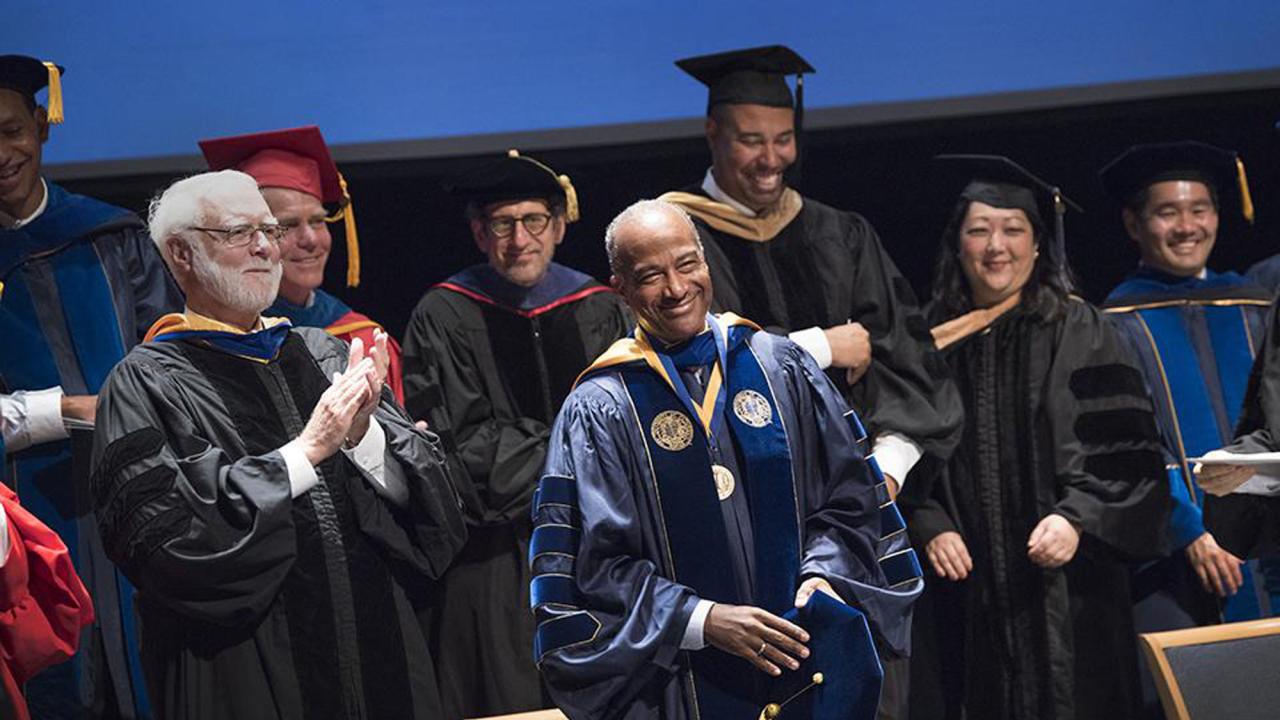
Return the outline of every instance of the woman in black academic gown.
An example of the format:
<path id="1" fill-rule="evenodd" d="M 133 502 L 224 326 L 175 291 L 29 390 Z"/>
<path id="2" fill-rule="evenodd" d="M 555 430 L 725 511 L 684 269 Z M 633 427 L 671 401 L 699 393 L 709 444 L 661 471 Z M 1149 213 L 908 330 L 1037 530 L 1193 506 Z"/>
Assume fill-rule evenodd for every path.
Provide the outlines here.
<path id="1" fill-rule="evenodd" d="M 968 179 L 941 241 L 930 316 L 935 335 L 961 390 L 966 416 L 962 442 L 943 474 L 907 500 L 911 535 L 937 576 L 919 609 L 913 665 L 913 718 L 960 717 L 991 719 L 1124 718 L 1136 715 L 1137 669 L 1125 559 L 1161 553 L 1170 504 L 1157 431 L 1141 377 L 1123 354 L 1109 325 L 1092 306 L 1073 296 L 1062 245 L 1061 216 L 1067 202 L 1058 192 L 1004 157 L 947 155 L 942 162 Z"/>

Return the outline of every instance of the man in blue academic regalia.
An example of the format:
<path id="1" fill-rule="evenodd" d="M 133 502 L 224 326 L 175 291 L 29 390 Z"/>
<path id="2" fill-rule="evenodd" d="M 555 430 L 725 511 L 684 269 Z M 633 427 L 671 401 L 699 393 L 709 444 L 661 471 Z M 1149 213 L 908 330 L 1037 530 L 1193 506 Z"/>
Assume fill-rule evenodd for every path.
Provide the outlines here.
<path id="1" fill-rule="evenodd" d="M 0 56 L 0 333 L 8 347 L 0 356 L 0 409 L 3 417 L 0 464 L 3 480 L 17 491 L 24 505 L 62 537 L 95 603 L 98 619 L 73 661 L 47 670 L 28 684 L 28 699 L 34 717 L 147 716 L 148 710 L 139 670 L 131 588 L 102 553 L 87 488 L 77 474 L 68 427 L 93 422 L 97 393 L 108 372 L 161 314 L 181 307 L 181 296 L 135 214 L 65 190 L 41 178 L 41 151 L 52 123 L 61 122 L 61 68 L 26 56 Z M 35 94 L 49 85 L 49 108 L 37 105 Z"/>
<path id="2" fill-rule="evenodd" d="M 1220 230 L 1242 215 L 1251 220 L 1252 209 L 1237 154 L 1195 141 L 1135 146 L 1108 164 L 1100 173 L 1109 195 L 1120 207 L 1124 230 L 1139 247 L 1141 263 L 1108 297 L 1103 306 L 1133 347 L 1154 399 L 1157 417 L 1173 464 L 1170 471 L 1175 508 L 1170 528 L 1177 554 L 1137 570 L 1134 584 L 1136 625 L 1139 632 L 1174 629 L 1213 622 L 1258 617 L 1263 609 L 1242 560 L 1205 528 L 1202 493 L 1195 486 L 1186 460 L 1230 443 L 1243 402 L 1249 370 L 1264 333 L 1271 293 L 1235 272 L 1217 273 L 1206 267 Z"/>
<path id="3" fill-rule="evenodd" d="M 868 718 L 875 715 L 881 673 L 875 646 L 906 652 L 911 604 L 922 586 L 918 564 L 904 537 L 903 524 L 874 460 L 865 459 L 866 433 L 814 360 L 799 346 L 734 315 L 708 315 L 713 290 L 697 230 L 681 208 L 659 200 L 638 202 L 616 218 L 605 235 L 614 283 L 640 323 L 634 337 L 618 341 L 585 372 L 557 417 L 534 507 L 531 595 L 538 621 L 534 653 L 556 703 L 572 718 L 689 718 L 772 717 L 783 703 L 786 718 Z"/>

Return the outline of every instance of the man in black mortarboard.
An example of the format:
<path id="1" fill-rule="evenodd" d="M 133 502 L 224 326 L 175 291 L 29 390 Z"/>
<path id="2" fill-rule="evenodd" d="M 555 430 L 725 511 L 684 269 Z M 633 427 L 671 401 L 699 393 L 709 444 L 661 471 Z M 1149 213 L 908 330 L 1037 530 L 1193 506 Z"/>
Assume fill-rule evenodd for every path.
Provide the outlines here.
<path id="1" fill-rule="evenodd" d="M 70 426 L 94 422 L 97 393 L 111 367 L 140 340 L 157 316 L 181 307 L 181 297 L 136 214 L 68 191 L 41 177 L 42 146 L 49 138 L 50 125 L 62 122 L 62 67 L 24 56 L 0 55 L 0 333 L 11 345 L 0 356 L 0 469 L 3 481 L 21 494 L 23 505 L 63 538 L 93 598 L 97 619 L 73 661 L 47 670 L 28 684 L 27 693 L 34 718 L 84 717 L 89 712 L 145 718 L 149 713 L 138 659 L 131 585 L 109 563 L 98 541 L 89 495 L 74 479 Z M 35 95 L 48 86 L 48 108 L 37 103 Z"/>
<path id="2" fill-rule="evenodd" d="M 776 333 L 786 334 L 812 355 L 867 424 L 875 457 L 895 495 L 922 457 L 928 459 L 917 471 L 926 476 L 947 459 L 958 440 L 962 415 L 959 397 L 936 350 L 909 283 L 898 271 L 869 222 L 857 213 L 837 210 L 802 196 L 786 184 L 785 171 L 798 160 L 798 129 L 803 111 L 802 75 L 814 69 L 788 47 L 770 46 L 678 60 L 676 65 L 710 88 L 705 130 L 713 162 L 701 184 L 662 196 L 692 214 L 704 244 L 716 292 L 716 311 L 733 311 Z M 905 706 L 905 671 L 896 671 L 894 657 L 886 657 L 885 708 Z M 787 74 L 798 75 L 795 101 L 786 80 Z"/>
<path id="3" fill-rule="evenodd" d="M 1216 272 L 1207 266 L 1218 237 L 1240 219 L 1252 220 L 1253 210 L 1241 163 L 1235 153 L 1195 141 L 1133 146 L 1102 169 L 1101 178 L 1128 235 L 1139 249 L 1140 263 L 1101 305 L 1133 348 L 1148 383 L 1165 443 L 1174 464 L 1170 479 L 1176 507 L 1168 527 L 1175 553 L 1139 569 L 1135 577 L 1135 622 L 1141 633 L 1258 617 L 1265 608 L 1249 568 L 1242 564 L 1258 532 L 1250 523 L 1233 520 L 1263 488 L 1252 484 L 1226 497 L 1207 499 L 1196 487 L 1188 460 L 1230 443 L 1248 395 L 1247 382 L 1255 353 L 1260 349 L 1273 292 L 1234 272 Z M 1154 688 L 1148 688 L 1147 705 L 1156 708 Z M 1214 514 L 1229 521 L 1215 527 Z"/>
<path id="4" fill-rule="evenodd" d="M 405 404 L 412 417 L 428 421 L 455 463 L 454 477 L 464 500 L 470 539 L 441 584 L 438 600 L 422 617 L 432 643 L 448 717 L 474 717 L 548 707 L 533 658 L 533 620 L 529 600 L 530 505 L 546 453 L 550 428 L 577 375 L 632 326 L 619 295 L 589 276 L 553 262 L 555 250 L 578 215 L 577 194 L 568 177 L 512 149 L 507 156 L 475 168 L 449 184 L 450 193 L 465 203 L 472 238 L 488 261 L 471 266 L 429 290 L 413 312 L 403 341 Z"/>

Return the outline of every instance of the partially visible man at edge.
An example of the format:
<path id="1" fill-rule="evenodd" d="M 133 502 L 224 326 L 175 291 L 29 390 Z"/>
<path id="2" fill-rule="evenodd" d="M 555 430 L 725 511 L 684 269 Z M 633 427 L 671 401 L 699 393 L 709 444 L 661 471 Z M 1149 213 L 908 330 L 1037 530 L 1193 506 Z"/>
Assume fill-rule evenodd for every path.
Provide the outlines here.
<path id="1" fill-rule="evenodd" d="M 814 69 L 788 47 L 773 46 L 684 59 L 676 65 L 710 88 L 705 132 L 713 161 L 700 185 L 662 196 L 692 214 L 704 246 L 716 292 L 715 308 L 751 318 L 773 333 L 787 334 L 823 367 L 841 370 L 827 373 L 866 423 L 875 456 L 894 497 L 922 458 L 918 472 L 928 477 L 945 463 L 959 439 L 963 414 L 960 397 L 938 352 L 909 283 L 898 271 L 869 222 L 859 214 L 832 209 L 788 188 L 783 173 L 798 160 L 803 74 Z M 906 659 L 883 653 L 886 668 L 884 717 L 905 717 L 907 693 Z M 784 75 L 798 75 L 795 101 Z"/>
<path id="2" fill-rule="evenodd" d="M 575 719 L 776 717 L 778 704 L 787 705 L 784 716 L 817 720 L 868 720 L 876 714 L 880 688 L 876 646 L 904 652 L 910 636 L 910 608 L 922 587 L 919 565 L 874 459 L 864 457 L 866 435 L 829 380 L 804 350 L 734 314 L 710 315 L 713 287 L 695 227 L 682 209 L 657 199 L 629 206 L 609 225 L 605 240 L 615 286 L 639 320 L 635 336 L 617 341 L 579 380 L 556 421 L 534 511 L 532 600 L 539 620 L 535 645 L 540 665 L 558 706 Z"/>
<path id="3" fill-rule="evenodd" d="M 142 653 L 149 691 L 158 715 L 167 718 L 437 718 L 442 714 L 431 659 L 416 622 L 411 598 L 442 573 L 465 539 L 465 528 L 443 456 L 433 435 L 416 429 L 385 389 L 388 338 L 379 331 L 367 350 L 358 338 L 348 345 L 316 328 L 292 328 L 287 320 L 261 316 L 277 292 L 281 272 L 278 242 L 284 234 L 249 174 L 227 170 L 194 176 L 170 185 L 151 205 L 150 231 L 187 299 L 186 310 L 157 320 L 146 340 L 116 365 L 104 387 L 99 405 L 91 486 L 106 552 L 136 584 L 143 628 Z"/>
<path id="4" fill-rule="evenodd" d="M 37 675 L 25 688 L 33 716 L 44 718 L 79 718 L 91 715 L 146 717 L 150 715 L 138 656 L 132 587 L 103 554 L 88 496 L 77 484 L 82 457 L 74 460 L 68 424 L 90 425 L 95 418 L 96 396 L 108 373 L 161 314 L 181 307 L 181 297 L 138 217 L 133 212 L 67 191 L 41 177 L 42 145 L 48 140 L 51 123 L 61 122 L 61 68 L 26 56 L 0 56 L 0 334 L 9 346 L 0 356 L 0 415 L 3 419 L 0 464 L 2 480 L 18 493 L 23 505 L 63 539 L 97 609 L 95 624 L 87 631 L 73 660 Z M 49 109 L 36 104 L 35 94 L 49 85 Z"/>
<path id="5" fill-rule="evenodd" d="M 1252 543 L 1244 523 L 1229 538 L 1207 529 L 1210 505 L 1196 486 L 1187 460 L 1230 443 L 1245 400 L 1250 368 L 1264 338 L 1272 292 L 1234 272 L 1217 272 L 1207 267 L 1216 242 L 1242 219 L 1252 219 L 1252 205 L 1236 153 L 1198 142 L 1175 142 L 1132 146 L 1102 169 L 1100 176 L 1128 237 L 1139 249 L 1140 263 L 1108 296 L 1101 306 L 1132 350 L 1149 387 L 1158 424 L 1172 464 L 1169 475 L 1174 507 L 1168 526 L 1173 554 L 1134 569 L 1133 583 L 1135 627 L 1138 632 L 1154 632 L 1258 617 L 1261 611 L 1260 579 L 1242 565 L 1241 548 Z M 1148 673 L 1143 672 L 1144 702 L 1150 715 L 1159 714 L 1158 699 Z M 1247 506 L 1247 497 L 1236 495 L 1219 501 L 1229 509 Z"/>
<path id="6" fill-rule="evenodd" d="M 372 347 L 374 334 L 384 328 L 321 288 L 332 243 L 328 223 L 344 220 L 348 269 L 346 279 L 347 288 L 358 287 L 360 280 L 360 257 L 352 204 L 346 182 L 337 169 L 318 126 L 304 127 L 203 140 L 198 143 L 211 170 L 236 169 L 255 177 L 273 215 L 287 231 L 280 244 L 283 271 L 279 295 L 267 310 L 266 315 L 287 317 L 293 325 L 319 327 L 349 343 L 359 337 L 366 347 Z M 398 402 L 404 404 L 401 350 L 395 339 L 388 337 L 389 367 L 388 382 Z M 333 215 L 328 215 L 324 204 L 340 207 Z"/>
<path id="7" fill-rule="evenodd" d="M 454 474 L 463 493 L 471 532 L 466 546 L 439 586 L 439 595 L 422 620 L 436 656 L 446 708 L 451 716 L 484 716 L 542 708 L 549 704 L 532 661 L 534 626 L 529 607 L 529 506 L 545 456 L 549 429 L 575 378 L 601 353 L 630 330 L 630 319 L 618 295 L 592 278 L 552 260 L 570 225 L 578 219 L 578 194 L 567 176 L 513 150 L 505 157 L 483 163 L 449 182 L 450 194 L 465 203 L 472 239 L 486 258 L 429 290 L 412 314 L 405 337 L 407 409 L 415 419 L 427 419 L 456 463 Z"/>

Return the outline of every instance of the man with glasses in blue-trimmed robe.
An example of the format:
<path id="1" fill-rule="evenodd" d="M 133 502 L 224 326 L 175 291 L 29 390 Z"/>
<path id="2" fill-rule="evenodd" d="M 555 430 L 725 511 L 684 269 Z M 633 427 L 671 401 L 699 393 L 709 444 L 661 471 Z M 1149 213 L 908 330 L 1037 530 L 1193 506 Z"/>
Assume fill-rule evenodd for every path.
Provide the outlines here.
<path id="1" fill-rule="evenodd" d="M 1138 246 L 1141 264 L 1111 292 L 1102 306 L 1131 346 L 1151 392 L 1157 419 L 1171 461 L 1170 478 L 1175 507 L 1169 527 L 1176 553 L 1135 570 L 1133 586 L 1136 630 L 1145 633 L 1261 616 L 1268 598 L 1254 586 L 1259 581 L 1241 559 L 1241 541 L 1205 529 L 1212 510 L 1193 481 L 1187 460 L 1230 443 L 1244 402 L 1250 367 L 1263 339 L 1271 292 L 1238 273 L 1209 270 L 1208 261 L 1220 233 L 1254 214 L 1242 165 L 1235 153 L 1195 141 L 1133 146 L 1100 171 L 1107 193 L 1118 206 L 1126 233 Z M 1220 500 L 1227 516 L 1248 498 L 1238 495 Z M 1156 708 L 1152 686 L 1146 689 L 1148 708 Z"/>
<path id="2" fill-rule="evenodd" d="M 73 660 L 45 671 L 27 684 L 27 696 L 34 717 L 61 718 L 95 715 L 146 717 L 149 713 L 138 659 L 131 587 L 102 553 L 86 488 L 77 486 L 79 454 L 74 459 L 68 426 L 92 427 L 97 394 L 108 373 L 163 312 L 181 307 L 181 298 L 136 214 L 69 191 L 41 178 L 42 149 L 52 123 L 61 122 L 61 68 L 26 56 L 0 56 L 0 332 L 9 346 L 0 356 L 0 412 L 3 430 L 0 453 L 3 480 L 18 492 L 23 505 L 62 537 L 94 601 L 97 618 Z M 49 85 L 48 108 L 37 104 L 34 96 Z"/>
<path id="3" fill-rule="evenodd" d="M 615 286 L 640 321 L 634 337 L 618 341 L 583 374 L 556 421 L 534 507 L 531 598 L 536 616 L 535 656 L 556 702 L 571 718 L 682 718 L 777 717 L 871 718 L 876 712 L 882 674 L 876 647 L 907 652 L 911 605 L 922 586 L 918 562 L 906 543 L 902 522 L 873 460 L 864 459 L 865 433 L 823 372 L 802 348 L 733 315 L 711 316 L 712 284 L 695 227 L 681 208 L 661 201 L 641 201 L 616 217 L 605 235 Z"/>

